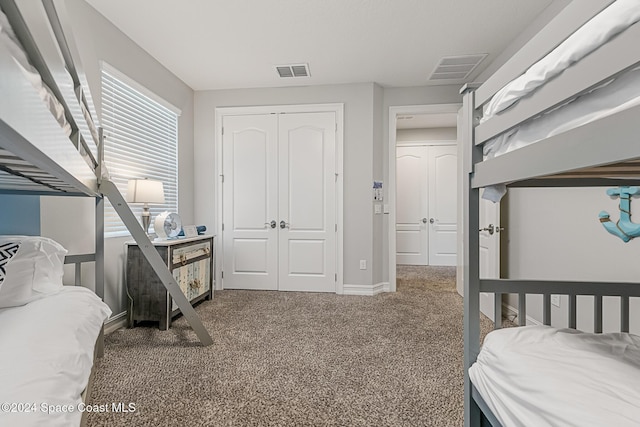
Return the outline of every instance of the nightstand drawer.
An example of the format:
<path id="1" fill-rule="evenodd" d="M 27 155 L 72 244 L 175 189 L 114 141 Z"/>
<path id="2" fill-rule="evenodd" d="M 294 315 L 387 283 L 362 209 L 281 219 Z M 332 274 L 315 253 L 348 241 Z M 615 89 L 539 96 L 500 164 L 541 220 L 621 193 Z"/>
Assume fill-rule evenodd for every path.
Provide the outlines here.
<path id="1" fill-rule="evenodd" d="M 211 262 L 209 257 L 195 261 L 173 270 L 173 276 L 188 300 L 191 301 L 200 296 L 206 293 L 210 290 L 211 272 L 210 266 Z M 178 309 L 177 304 L 173 300 L 172 307 L 172 312 Z"/>
<path id="2" fill-rule="evenodd" d="M 211 242 L 206 242 L 179 247 L 172 249 L 172 268 L 178 268 L 195 261 L 211 257 Z"/>

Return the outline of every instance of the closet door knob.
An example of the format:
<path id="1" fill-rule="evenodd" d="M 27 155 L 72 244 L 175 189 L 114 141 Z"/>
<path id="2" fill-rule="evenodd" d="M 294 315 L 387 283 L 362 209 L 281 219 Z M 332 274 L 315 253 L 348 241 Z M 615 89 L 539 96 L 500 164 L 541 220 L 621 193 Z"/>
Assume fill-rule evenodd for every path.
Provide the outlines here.
<path id="1" fill-rule="evenodd" d="M 289 223 L 286 223 L 283 219 L 280 223 L 280 228 L 282 229 L 289 228 Z"/>
<path id="2" fill-rule="evenodd" d="M 478 231 L 485 231 L 489 232 L 490 235 L 493 235 L 495 231 L 495 228 L 493 224 L 489 224 L 488 227 L 482 228 Z"/>
<path id="3" fill-rule="evenodd" d="M 427 222 L 427 218 L 422 218 L 421 221 L 422 223 L 426 224 Z"/>
<path id="4" fill-rule="evenodd" d="M 265 226 L 268 226 L 273 229 L 276 228 L 277 224 L 275 220 L 270 221 L 272 222 L 265 223 Z"/>

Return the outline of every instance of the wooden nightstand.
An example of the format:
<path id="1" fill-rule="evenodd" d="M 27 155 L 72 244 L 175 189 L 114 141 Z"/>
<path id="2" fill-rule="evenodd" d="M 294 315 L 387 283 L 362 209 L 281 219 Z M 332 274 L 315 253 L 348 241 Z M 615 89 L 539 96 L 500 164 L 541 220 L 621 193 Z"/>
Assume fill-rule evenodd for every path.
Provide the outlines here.
<path id="1" fill-rule="evenodd" d="M 214 236 L 208 235 L 204 235 L 195 237 L 157 241 L 152 242 L 167 265 L 185 295 L 192 305 L 205 299 L 211 299 L 213 295 L 214 261 Z M 129 295 L 132 301 L 129 312 L 129 326 L 135 326 L 136 321 L 158 321 L 160 330 L 167 330 L 170 326 L 172 318 L 180 312 L 172 298 L 148 263 L 142 252 L 135 242 L 127 242 L 127 252 L 126 283 Z"/>

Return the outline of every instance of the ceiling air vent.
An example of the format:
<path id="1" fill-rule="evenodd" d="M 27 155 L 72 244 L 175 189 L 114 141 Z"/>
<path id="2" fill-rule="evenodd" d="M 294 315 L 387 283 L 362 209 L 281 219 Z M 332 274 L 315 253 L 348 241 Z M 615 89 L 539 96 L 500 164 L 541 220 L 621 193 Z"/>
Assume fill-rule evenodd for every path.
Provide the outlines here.
<path id="1" fill-rule="evenodd" d="M 291 65 L 285 65 L 275 66 L 276 70 L 281 78 L 292 77 L 309 77 L 310 75 L 308 64 L 293 64 Z"/>
<path id="2" fill-rule="evenodd" d="M 468 55 L 443 57 L 433 71 L 428 80 L 462 80 L 466 79 L 488 54 L 476 54 L 474 55 Z"/>

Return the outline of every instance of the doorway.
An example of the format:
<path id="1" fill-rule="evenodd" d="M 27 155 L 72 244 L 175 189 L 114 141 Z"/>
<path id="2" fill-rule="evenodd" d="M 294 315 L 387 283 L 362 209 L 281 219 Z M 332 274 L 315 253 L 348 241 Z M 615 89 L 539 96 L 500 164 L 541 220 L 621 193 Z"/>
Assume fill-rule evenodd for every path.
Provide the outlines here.
<path id="1" fill-rule="evenodd" d="M 388 235 L 389 247 L 388 260 L 390 291 L 396 292 L 397 242 L 396 226 L 397 222 L 397 201 L 398 197 L 396 153 L 398 145 L 398 129 L 407 125 L 406 121 L 413 120 L 419 116 L 421 120 L 426 120 L 419 127 L 436 129 L 457 127 L 457 116 L 462 104 L 438 104 L 433 105 L 398 106 L 389 108 L 389 145 L 388 160 L 389 182 L 389 208 Z M 459 242 L 458 232 L 455 239 Z M 419 217 L 420 221 L 427 217 Z M 458 139 L 454 138 L 440 138 L 443 139 Z M 457 147 L 459 151 L 459 143 Z"/>
<path id="2" fill-rule="evenodd" d="M 319 292 L 341 292 L 342 267 L 342 106 L 333 106 L 227 108 L 216 110 L 216 123 L 220 128 L 219 158 L 221 179 L 218 193 L 220 202 L 218 243 L 222 285 L 226 289 L 281 290 Z"/>

